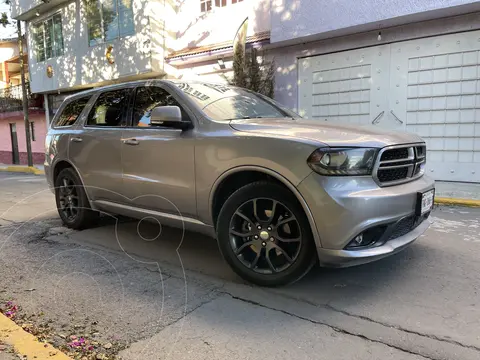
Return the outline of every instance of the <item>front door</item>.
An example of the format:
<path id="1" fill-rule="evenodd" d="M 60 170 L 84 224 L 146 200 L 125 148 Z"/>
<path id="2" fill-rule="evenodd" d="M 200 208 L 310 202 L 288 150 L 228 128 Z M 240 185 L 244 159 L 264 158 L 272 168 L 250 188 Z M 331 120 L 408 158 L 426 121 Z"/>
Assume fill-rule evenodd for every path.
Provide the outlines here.
<path id="1" fill-rule="evenodd" d="M 158 86 L 145 86 L 136 88 L 133 111 L 130 126 L 124 129 L 122 140 L 122 158 L 123 164 L 124 194 L 132 200 L 130 205 L 180 216 L 196 217 L 195 184 L 194 155 L 194 139 L 193 130 L 184 131 L 166 127 L 150 126 L 150 115 L 152 109 L 159 106 L 174 105 L 181 107 L 184 118 L 191 120 L 191 117 L 168 91 Z"/>
<path id="2" fill-rule="evenodd" d="M 121 137 L 125 125 L 127 105 L 129 101 L 131 89 L 120 89 L 103 92 L 99 95 L 89 113 L 79 127 L 70 136 L 69 157 L 79 172 L 92 200 L 106 200 L 115 202 L 124 203 L 125 199 L 122 193 Z"/>
<path id="3" fill-rule="evenodd" d="M 19 156 L 18 141 L 17 137 L 16 124 L 14 123 L 10 123 L 10 131 L 12 150 L 12 164 L 19 164 Z"/>

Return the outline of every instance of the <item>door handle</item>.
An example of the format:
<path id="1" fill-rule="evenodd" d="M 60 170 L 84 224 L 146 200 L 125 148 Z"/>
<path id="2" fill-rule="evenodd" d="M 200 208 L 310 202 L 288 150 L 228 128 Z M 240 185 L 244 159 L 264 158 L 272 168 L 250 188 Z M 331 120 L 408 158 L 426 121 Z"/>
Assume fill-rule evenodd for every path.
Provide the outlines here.
<path id="1" fill-rule="evenodd" d="M 139 145 L 139 141 L 135 139 L 127 139 L 123 141 L 124 144 L 129 145 Z"/>
<path id="2" fill-rule="evenodd" d="M 78 142 L 78 143 L 83 141 L 83 139 L 78 137 L 72 137 L 70 140 L 73 142 Z"/>
<path id="3" fill-rule="evenodd" d="M 395 120 L 396 120 L 400 123 L 403 124 L 403 121 L 397 117 L 393 111 L 394 110 L 391 110 L 391 114 L 394 116 Z"/>
<path id="4" fill-rule="evenodd" d="M 385 111 L 383 111 L 379 113 L 372 122 L 372 124 L 377 124 L 380 120 L 380 119 L 384 114 Z"/>

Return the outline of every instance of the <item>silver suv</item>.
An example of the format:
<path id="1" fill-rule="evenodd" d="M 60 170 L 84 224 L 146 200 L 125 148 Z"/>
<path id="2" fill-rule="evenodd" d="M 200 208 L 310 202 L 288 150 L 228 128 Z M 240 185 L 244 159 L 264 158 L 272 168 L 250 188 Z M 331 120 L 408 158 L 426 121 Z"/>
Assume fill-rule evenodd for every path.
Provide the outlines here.
<path id="1" fill-rule="evenodd" d="M 398 252 L 418 238 L 429 226 L 428 217 L 433 206 L 434 182 L 425 175 L 426 145 L 417 135 L 400 132 L 387 132 L 372 128 L 306 121 L 271 99 L 250 91 L 223 85 L 195 82 L 149 80 L 99 88 L 74 95 L 66 99 L 54 118 L 46 140 L 46 177 L 55 194 L 60 217 L 67 226 L 78 230 L 92 225 L 102 212 L 161 222 L 161 224 L 204 233 L 216 238 L 223 256 L 235 272 L 248 281 L 265 286 L 283 285 L 298 280 L 318 261 L 321 266 L 343 267 L 373 261 Z"/>

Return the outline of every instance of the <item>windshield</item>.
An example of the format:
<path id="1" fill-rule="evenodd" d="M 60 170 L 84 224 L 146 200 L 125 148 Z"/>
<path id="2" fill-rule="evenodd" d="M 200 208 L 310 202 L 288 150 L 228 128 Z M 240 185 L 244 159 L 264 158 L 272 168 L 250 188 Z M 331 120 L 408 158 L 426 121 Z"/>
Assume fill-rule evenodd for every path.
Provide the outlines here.
<path id="1" fill-rule="evenodd" d="M 206 115 L 212 119 L 218 121 L 228 121 L 238 119 L 273 118 L 298 118 L 299 116 L 268 97 L 248 90 L 230 86 L 218 84 L 198 83 L 188 83 L 176 82 L 175 85 L 201 108 Z"/>

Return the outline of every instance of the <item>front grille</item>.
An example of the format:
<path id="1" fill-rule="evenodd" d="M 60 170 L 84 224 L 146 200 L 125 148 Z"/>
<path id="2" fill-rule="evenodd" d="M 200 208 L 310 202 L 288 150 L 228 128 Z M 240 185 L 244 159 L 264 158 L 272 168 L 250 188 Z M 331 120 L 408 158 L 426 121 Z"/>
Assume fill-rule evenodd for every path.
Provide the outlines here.
<path id="1" fill-rule="evenodd" d="M 408 158 L 408 148 L 397 148 L 399 149 L 394 149 L 386 151 L 382 154 L 381 161 L 385 161 L 398 160 Z"/>
<path id="2" fill-rule="evenodd" d="M 411 216 L 404 218 L 397 223 L 394 227 L 387 240 L 392 240 L 400 237 L 407 234 L 412 231 L 420 225 L 430 214 L 427 214 L 417 219 L 417 216 Z"/>
<path id="3" fill-rule="evenodd" d="M 378 172 L 378 178 L 380 182 L 385 183 L 383 182 L 388 182 L 395 181 L 399 179 L 405 179 L 408 175 L 408 167 L 401 167 L 403 168 L 382 169 L 383 170 Z"/>
<path id="4" fill-rule="evenodd" d="M 385 148 L 380 151 L 380 155 L 374 171 L 374 178 L 380 186 L 385 186 L 394 185 L 411 181 L 423 175 L 426 158 L 426 146 L 422 144 L 417 145 L 409 145 L 390 147 Z"/>

